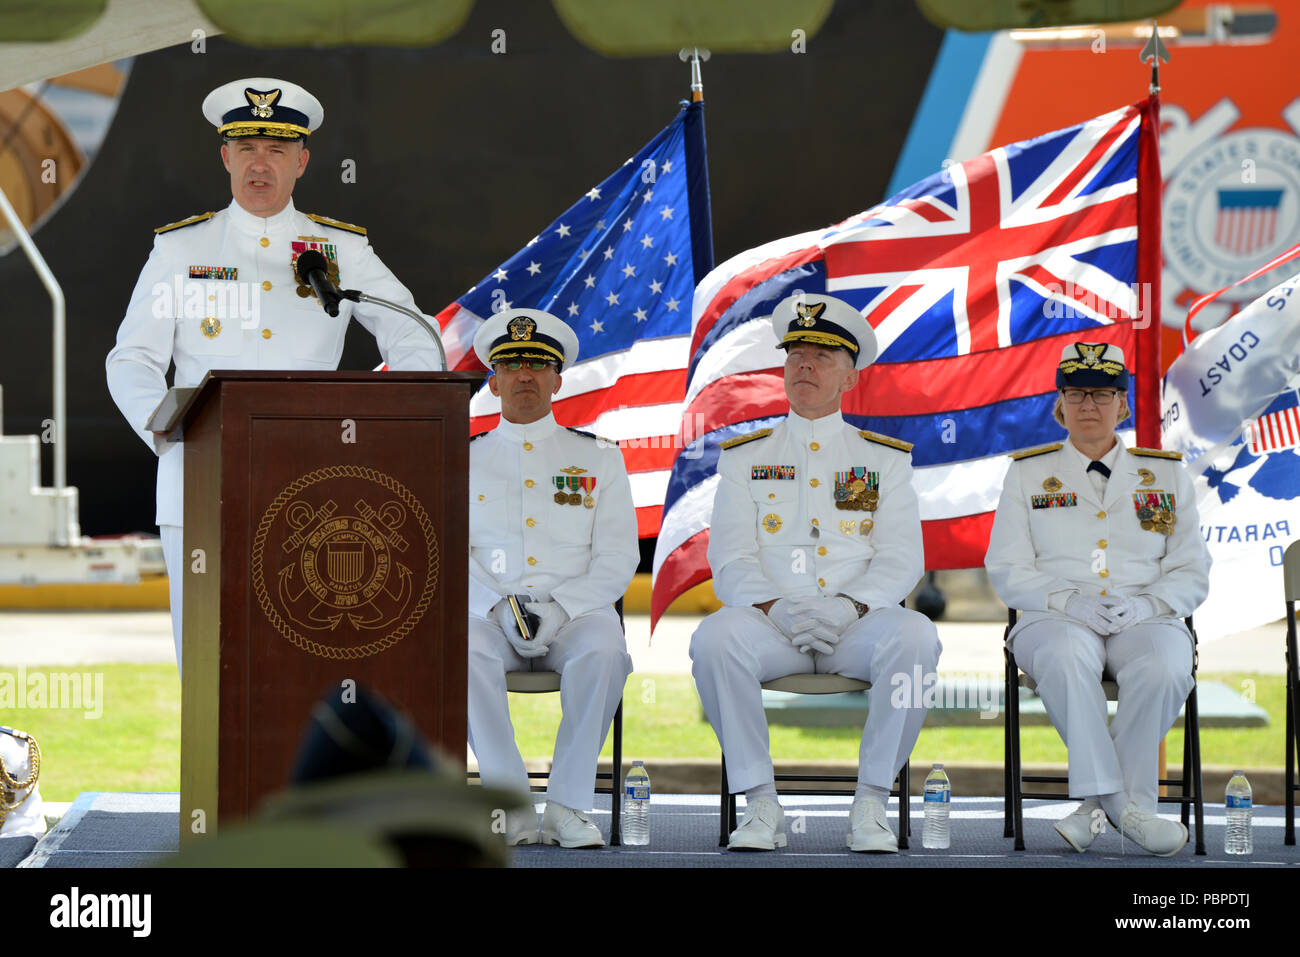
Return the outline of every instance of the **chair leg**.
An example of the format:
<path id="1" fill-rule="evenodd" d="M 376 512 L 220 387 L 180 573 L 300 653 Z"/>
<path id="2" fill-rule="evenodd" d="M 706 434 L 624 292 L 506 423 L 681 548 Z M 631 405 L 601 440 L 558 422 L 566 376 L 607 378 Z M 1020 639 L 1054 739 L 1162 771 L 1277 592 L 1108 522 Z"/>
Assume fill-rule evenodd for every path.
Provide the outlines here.
<path id="1" fill-rule="evenodd" d="M 1190 719 L 1191 727 L 1190 741 L 1193 752 L 1191 772 L 1193 777 L 1195 825 L 1195 854 L 1201 856 L 1206 854 L 1204 831 L 1204 791 L 1199 726 L 1198 690 L 1194 684 L 1188 699 L 1187 719 Z"/>
<path id="2" fill-rule="evenodd" d="M 622 795 L 622 743 L 623 719 L 623 703 L 621 699 L 613 720 L 613 738 L 611 778 L 611 819 L 610 846 L 621 846 L 621 828 L 620 830 Z"/>
<path id="3" fill-rule="evenodd" d="M 1015 693 L 1014 678 L 1008 657 L 1009 653 L 1004 646 L 1004 700 L 1003 704 L 1004 748 L 1004 837 L 1014 837 L 1012 784 L 1011 783 L 1011 734 L 1010 711 L 1011 696 Z"/>
<path id="4" fill-rule="evenodd" d="M 725 760 L 725 755 L 721 761 L 720 808 L 720 819 L 719 846 L 727 846 L 731 829 L 728 825 L 730 820 L 734 820 L 734 798 L 730 795 Z"/>
<path id="5" fill-rule="evenodd" d="M 899 830 L 898 843 L 900 850 L 908 850 L 910 845 L 909 839 L 911 834 L 910 819 L 910 758 L 903 766 L 898 776 L 899 794 Z"/>
<path id="6" fill-rule="evenodd" d="M 1023 819 L 1023 800 L 1021 794 L 1023 788 L 1021 758 L 1019 699 L 1018 681 L 1013 689 L 1009 705 L 1011 712 L 1011 776 L 1014 832 L 1014 850 L 1021 851 L 1025 850 Z M 1014 673 L 1019 672 L 1012 654 L 1009 659 L 1009 667 Z"/>
<path id="7" fill-rule="evenodd" d="M 1300 752 L 1300 714 L 1296 713 L 1300 705 L 1300 661 L 1297 657 L 1297 647 L 1295 607 L 1293 601 L 1286 604 L 1288 622 L 1286 656 L 1286 733 L 1285 820 L 1284 842 L 1287 847 L 1296 845 L 1295 828 L 1295 813 L 1297 774 L 1297 756 Z"/>
<path id="8" fill-rule="evenodd" d="M 1195 795 L 1191 777 L 1192 749 L 1190 738 L 1191 719 L 1190 715 L 1191 705 L 1188 701 L 1184 706 L 1184 733 L 1180 796 L 1185 799 Z M 1184 827 L 1188 827 L 1191 806 L 1189 801 L 1184 800 L 1180 802 L 1180 820 Z"/>

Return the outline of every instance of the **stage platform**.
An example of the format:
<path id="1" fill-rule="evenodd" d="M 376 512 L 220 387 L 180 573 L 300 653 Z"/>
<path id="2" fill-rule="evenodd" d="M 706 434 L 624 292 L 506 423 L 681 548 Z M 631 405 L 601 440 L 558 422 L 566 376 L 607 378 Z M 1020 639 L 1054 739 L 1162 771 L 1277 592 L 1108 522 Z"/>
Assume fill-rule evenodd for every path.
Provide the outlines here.
<path id="1" fill-rule="evenodd" d="M 912 848 L 895 855 L 852 854 L 844 846 L 850 800 L 846 797 L 783 797 L 790 846 L 771 853 L 737 853 L 717 847 L 719 816 L 717 795 L 655 795 L 651 816 L 651 845 L 578 851 L 538 845 L 515 848 L 511 866 L 518 868 L 626 867 L 635 868 L 802 868 L 869 867 L 904 868 L 1165 868 L 1232 867 L 1300 870 L 1300 847 L 1283 845 L 1283 807 L 1261 806 L 1254 809 L 1254 854 L 1245 858 L 1223 854 L 1224 805 L 1206 804 L 1206 857 L 1194 856 L 1193 840 L 1174 858 L 1153 857 L 1109 829 L 1101 834 L 1086 854 L 1077 854 L 1053 831 L 1051 823 L 1074 808 L 1074 802 L 1025 802 L 1026 851 L 1014 852 L 1011 839 L 1003 837 L 1002 798 L 954 798 L 951 813 L 952 845 L 947 851 L 921 848 L 922 799 L 912 797 Z M 83 793 L 20 866 L 54 868 L 124 868 L 157 866 L 175 858 L 180 800 L 176 793 L 91 793 Z M 599 795 L 594 818 L 608 836 L 609 796 Z M 896 802 L 891 801 L 890 824 L 897 830 Z M 1161 816 L 1175 817 L 1170 805 Z"/>

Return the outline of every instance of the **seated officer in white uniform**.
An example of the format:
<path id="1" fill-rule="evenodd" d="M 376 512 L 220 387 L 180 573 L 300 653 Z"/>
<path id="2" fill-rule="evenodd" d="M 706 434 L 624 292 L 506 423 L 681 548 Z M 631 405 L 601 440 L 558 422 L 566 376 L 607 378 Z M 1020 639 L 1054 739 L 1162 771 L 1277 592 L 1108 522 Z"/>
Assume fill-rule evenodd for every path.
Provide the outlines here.
<path id="1" fill-rule="evenodd" d="M 1103 827 L 1102 813 L 1128 838 L 1160 857 L 1177 853 L 1188 839 L 1186 826 L 1156 816 L 1159 743 L 1174 721 L 1193 684 L 1191 637 L 1180 618 L 1191 614 L 1207 595 L 1210 559 L 1200 532 L 1193 486 L 1176 453 L 1125 447 L 1115 428 L 1130 415 L 1126 395 L 1129 376 L 1117 345 L 1079 343 L 1066 346 L 1056 372 L 1058 396 L 1053 416 L 1069 433 L 1067 441 L 1016 453 L 1007 473 L 985 560 L 992 585 L 1004 603 L 1023 612 L 1009 639 L 1019 667 L 1035 679 L 1046 710 L 1069 750 L 1069 795 L 1085 799 L 1077 811 L 1056 823 L 1056 829 L 1075 850 L 1084 852 Z M 1103 672 L 1113 675 L 1120 689 L 1116 715 L 1107 728 L 1107 704 L 1101 685 Z"/>
<path id="2" fill-rule="evenodd" d="M 337 369 L 349 318 L 355 316 L 374 336 L 391 370 L 440 370 L 441 362 L 432 338 L 411 319 L 374 305 L 342 302 L 338 317 L 330 317 L 294 270 L 298 254 L 312 248 L 326 256 L 331 280 L 413 309 L 413 297 L 372 251 L 364 228 L 296 210 L 290 197 L 310 158 L 305 139 L 320 126 L 324 111 L 316 98 L 297 85 L 272 78 L 251 78 L 227 83 L 208 94 L 202 111 L 223 139 L 219 152 L 231 181 L 232 200 L 225 210 L 201 214 L 157 229 L 152 252 L 139 277 L 106 365 L 108 389 L 129 424 L 159 458 L 156 512 L 169 579 L 172 620 L 178 667 L 182 662 L 181 599 L 183 573 L 183 445 L 145 427 L 167 390 L 167 368 L 175 362 L 175 386 L 196 386 L 210 369 Z"/>
<path id="3" fill-rule="evenodd" d="M 731 791 L 746 793 L 747 813 L 730 840 L 731 849 L 768 850 L 786 845 L 783 811 L 777 799 L 760 683 L 791 673 L 832 673 L 873 682 L 847 842 L 854 851 L 897 852 L 897 840 L 888 823 L 885 806 L 893 780 L 909 757 L 926 714 L 910 694 L 903 708 L 891 703 L 892 677 L 934 672 L 941 651 L 936 629 L 924 615 L 899 607 L 924 572 L 922 539 L 908 443 L 851 427 L 842 417 L 839 403 L 877 354 L 873 330 L 857 310 L 832 296 L 800 294 L 780 302 L 771 318 L 779 347 L 787 350 L 783 380 L 792 411 L 783 424 L 726 442 L 720 456 L 708 551 L 714 590 L 726 606 L 703 621 L 693 635 L 690 650 L 698 693 L 723 750 Z"/>
<path id="4" fill-rule="evenodd" d="M 622 452 L 615 445 L 558 425 L 551 411 L 552 396 L 560 389 L 562 365 L 577 358 L 578 338 L 564 321 L 540 310 L 513 309 L 495 315 L 481 326 L 474 339 L 475 353 L 493 373 L 487 384 L 502 406 L 498 427 L 474 438 L 470 445 L 470 536 L 468 732 L 484 784 L 528 791 L 527 773 L 516 744 L 507 702 L 506 673 L 531 670 L 560 672 L 562 712 L 541 826 L 541 841 L 566 847 L 600 847 L 605 840 L 587 813 L 593 806 L 597 759 L 632 666 L 614 603 L 625 594 L 639 562 L 635 512 Z M 508 812 L 505 835 L 508 845 L 537 843 L 538 823 L 534 809 Z M 532 635 L 523 635 L 508 596 L 519 596 L 520 608 L 537 616 Z"/>

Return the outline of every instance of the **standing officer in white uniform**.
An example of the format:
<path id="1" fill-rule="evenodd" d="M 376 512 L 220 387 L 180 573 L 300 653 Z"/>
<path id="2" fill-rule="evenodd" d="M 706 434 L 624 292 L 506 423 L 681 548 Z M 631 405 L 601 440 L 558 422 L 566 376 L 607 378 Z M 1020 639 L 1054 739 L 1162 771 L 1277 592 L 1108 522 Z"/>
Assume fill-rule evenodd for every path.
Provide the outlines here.
<path id="1" fill-rule="evenodd" d="M 552 396 L 560 389 L 562 366 L 577 357 L 578 338 L 563 320 L 540 310 L 512 309 L 495 315 L 481 326 L 474 339 L 475 354 L 494 373 L 487 383 L 502 405 L 498 427 L 473 439 L 470 446 L 470 536 L 468 732 L 484 784 L 528 791 L 528 777 L 515 742 L 507 701 L 506 672 L 533 670 L 560 672 L 562 712 L 541 826 L 541 841 L 566 847 L 600 847 L 605 841 L 587 813 L 593 806 L 597 759 L 632 666 L 614 603 L 624 595 L 640 562 L 635 513 L 622 452 L 614 445 L 557 424 L 551 410 Z M 506 838 L 508 845 L 537 843 L 538 823 L 534 809 L 508 812 Z M 538 617 L 535 630 L 527 639 L 518 626 L 508 596 L 520 596 L 520 607 Z"/>
<path id="2" fill-rule="evenodd" d="M 854 428 L 844 421 L 839 403 L 877 353 L 873 330 L 855 308 L 832 296 L 799 294 L 780 302 L 771 318 L 779 347 L 787 350 L 783 380 L 792 411 L 782 424 L 727 442 L 720 456 L 708 551 L 714 590 L 726 607 L 704 619 L 693 636 L 690 649 L 699 696 L 724 752 L 731 791 L 746 793 L 748 810 L 728 844 L 732 849 L 769 850 L 786 844 L 783 812 L 777 799 L 760 683 L 791 673 L 832 673 L 872 682 L 847 845 L 854 851 L 896 852 L 898 845 L 884 810 L 890 787 L 911 752 L 926 715 L 918 689 L 897 707 L 890 694 L 918 673 L 933 675 L 941 648 L 934 625 L 920 613 L 898 607 L 924 572 L 922 539 L 908 443 Z"/>
<path id="3" fill-rule="evenodd" d="M 1176 453 L 1125 447 L 1114 430 L 1129 414 L 1126 393 L 1129 377 L 1118 346 L 1080 342 L 1066 346 L 1057 370 L 1058 397 L 1054 416 L 1069 432 L 1068 440 L 1014 454 L 995 517 L 985 566 L 1001 601 L 1023 612 L 1009 639 L 1019 667 L 1034 678 L 1046 710 L 1069 750 L 1069 795 L 1086 799 L 1076 811 L 1056 824 L 1056 830 L 1076 851 L 1085 851 L 1099 830 L 1102 812 L 1129 838 L 1159 857 L 1177 853 L 1188 839 L 1186 826 L 1156 816 L 1159 742 L 1174 722 L 1194 680 L 1192 639 L 1180 618 L 1190 615 L 1207 595 L 1210 558 L 1200 532 L 1193 486 Z M 1116 715 L 1107 729 L 1107 704 L 1101 685 L 1103 671 L 1113 675 L 1120 689 Z"/>
<path id="4" fill-rule="evenodd" d="M 220 154 L 231 181 L 232 201 L 225 210 L 204 213 L 157 229 L 153 250 L 141 273 L 106 364 L 109 392 L 133 429 L 159 458 L 156 512 L 170 584 L 170 600 L 178 668 L 182 665 L 181 598 L 183 573 L 183 448 L 160 432 L 150 433 L 145 425 L 167 390 L 166 372 L 175 362 L 175 386 L 196 386 L 210 369 L 337 369 L 349 318 L 355 316 L 374 336 L 391 370 L 440 370 L 441 362 L 431 337 L 414 322 L 394 312 L 371 305 L 342 302 L 338 317 L 331 318 L 293 269 L 299 253 L 315 248 L 327 258 L 331 280 L 413 309 L 413 297 L 371 250 L 364 228 L 297 211 L 290 198 L 310 159 L 304 139 L 319 127 L 324 112 L 317 98 L 295 84 L 262 76 L 226 83 L 206 96 L 202 111 L 223 138 Z"/>

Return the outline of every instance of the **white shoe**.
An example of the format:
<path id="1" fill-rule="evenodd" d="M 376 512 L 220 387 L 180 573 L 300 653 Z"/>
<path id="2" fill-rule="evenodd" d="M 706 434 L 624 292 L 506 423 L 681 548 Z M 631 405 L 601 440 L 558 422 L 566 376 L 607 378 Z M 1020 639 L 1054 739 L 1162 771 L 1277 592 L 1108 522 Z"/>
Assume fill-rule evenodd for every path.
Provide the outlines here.
<path id="1" fill-rule="evenodd" d="M 850 831 L 846 838 L 846 845 L 854 852 L 898 853 L 897 839 L 888 822 L 885 806 L 878 798 L 868 796 L 855 798 L 852 806 L 850 818 Z"/>
<path id="2" fill-rule="evenodd" d="M 1100 801 L 1095 796 L 1087 799 L 1073 812 L 1055 823 L 1054 828 L 1073 849 L 1080 853 L 1085 852 L 1100 831 L 1104 829 L 1103 816 L 1098 813 L 1101 809 Z"/>
<path id="3" fill-rule="evenodd" d="M 536 813 L 531 804 L 525 809 L 517 809 L 508 811 L 506 815 L 506 831 L 505 838 L 507 846 L 513 846 L 538 843 L 538 822 Z"/>
<path id="4" fill-rule="evenodd" d="M 732 850 L 773 850 L 787 845 L 783 809 L 775 798 L 763 797 L 747 801 L 746 812 L 741 824 L 730 836 L 728 848 Z"/>
<path id="5" fill-rule="evenodd" d="M 1120 825 L 1121 836 L 1131 839 L 1154 855 L 1164 857 L 1172 856 L 1178 853 L 1188 840 L 1188 830 L 1182 823 L 1166 820 L 1155 814 L 1140 809 L 1136 804 L 1130 803 L 1122 813 Z"/>
<path id="6" fill-rule="evenodd" d="M 543 816 L 541 827 L 541 839 L 543 844 L 560 846 L 568 848 L 588 848 L 604 846 L 605 842 L 598 826 L 586 814 L 548 800 Z"/>

